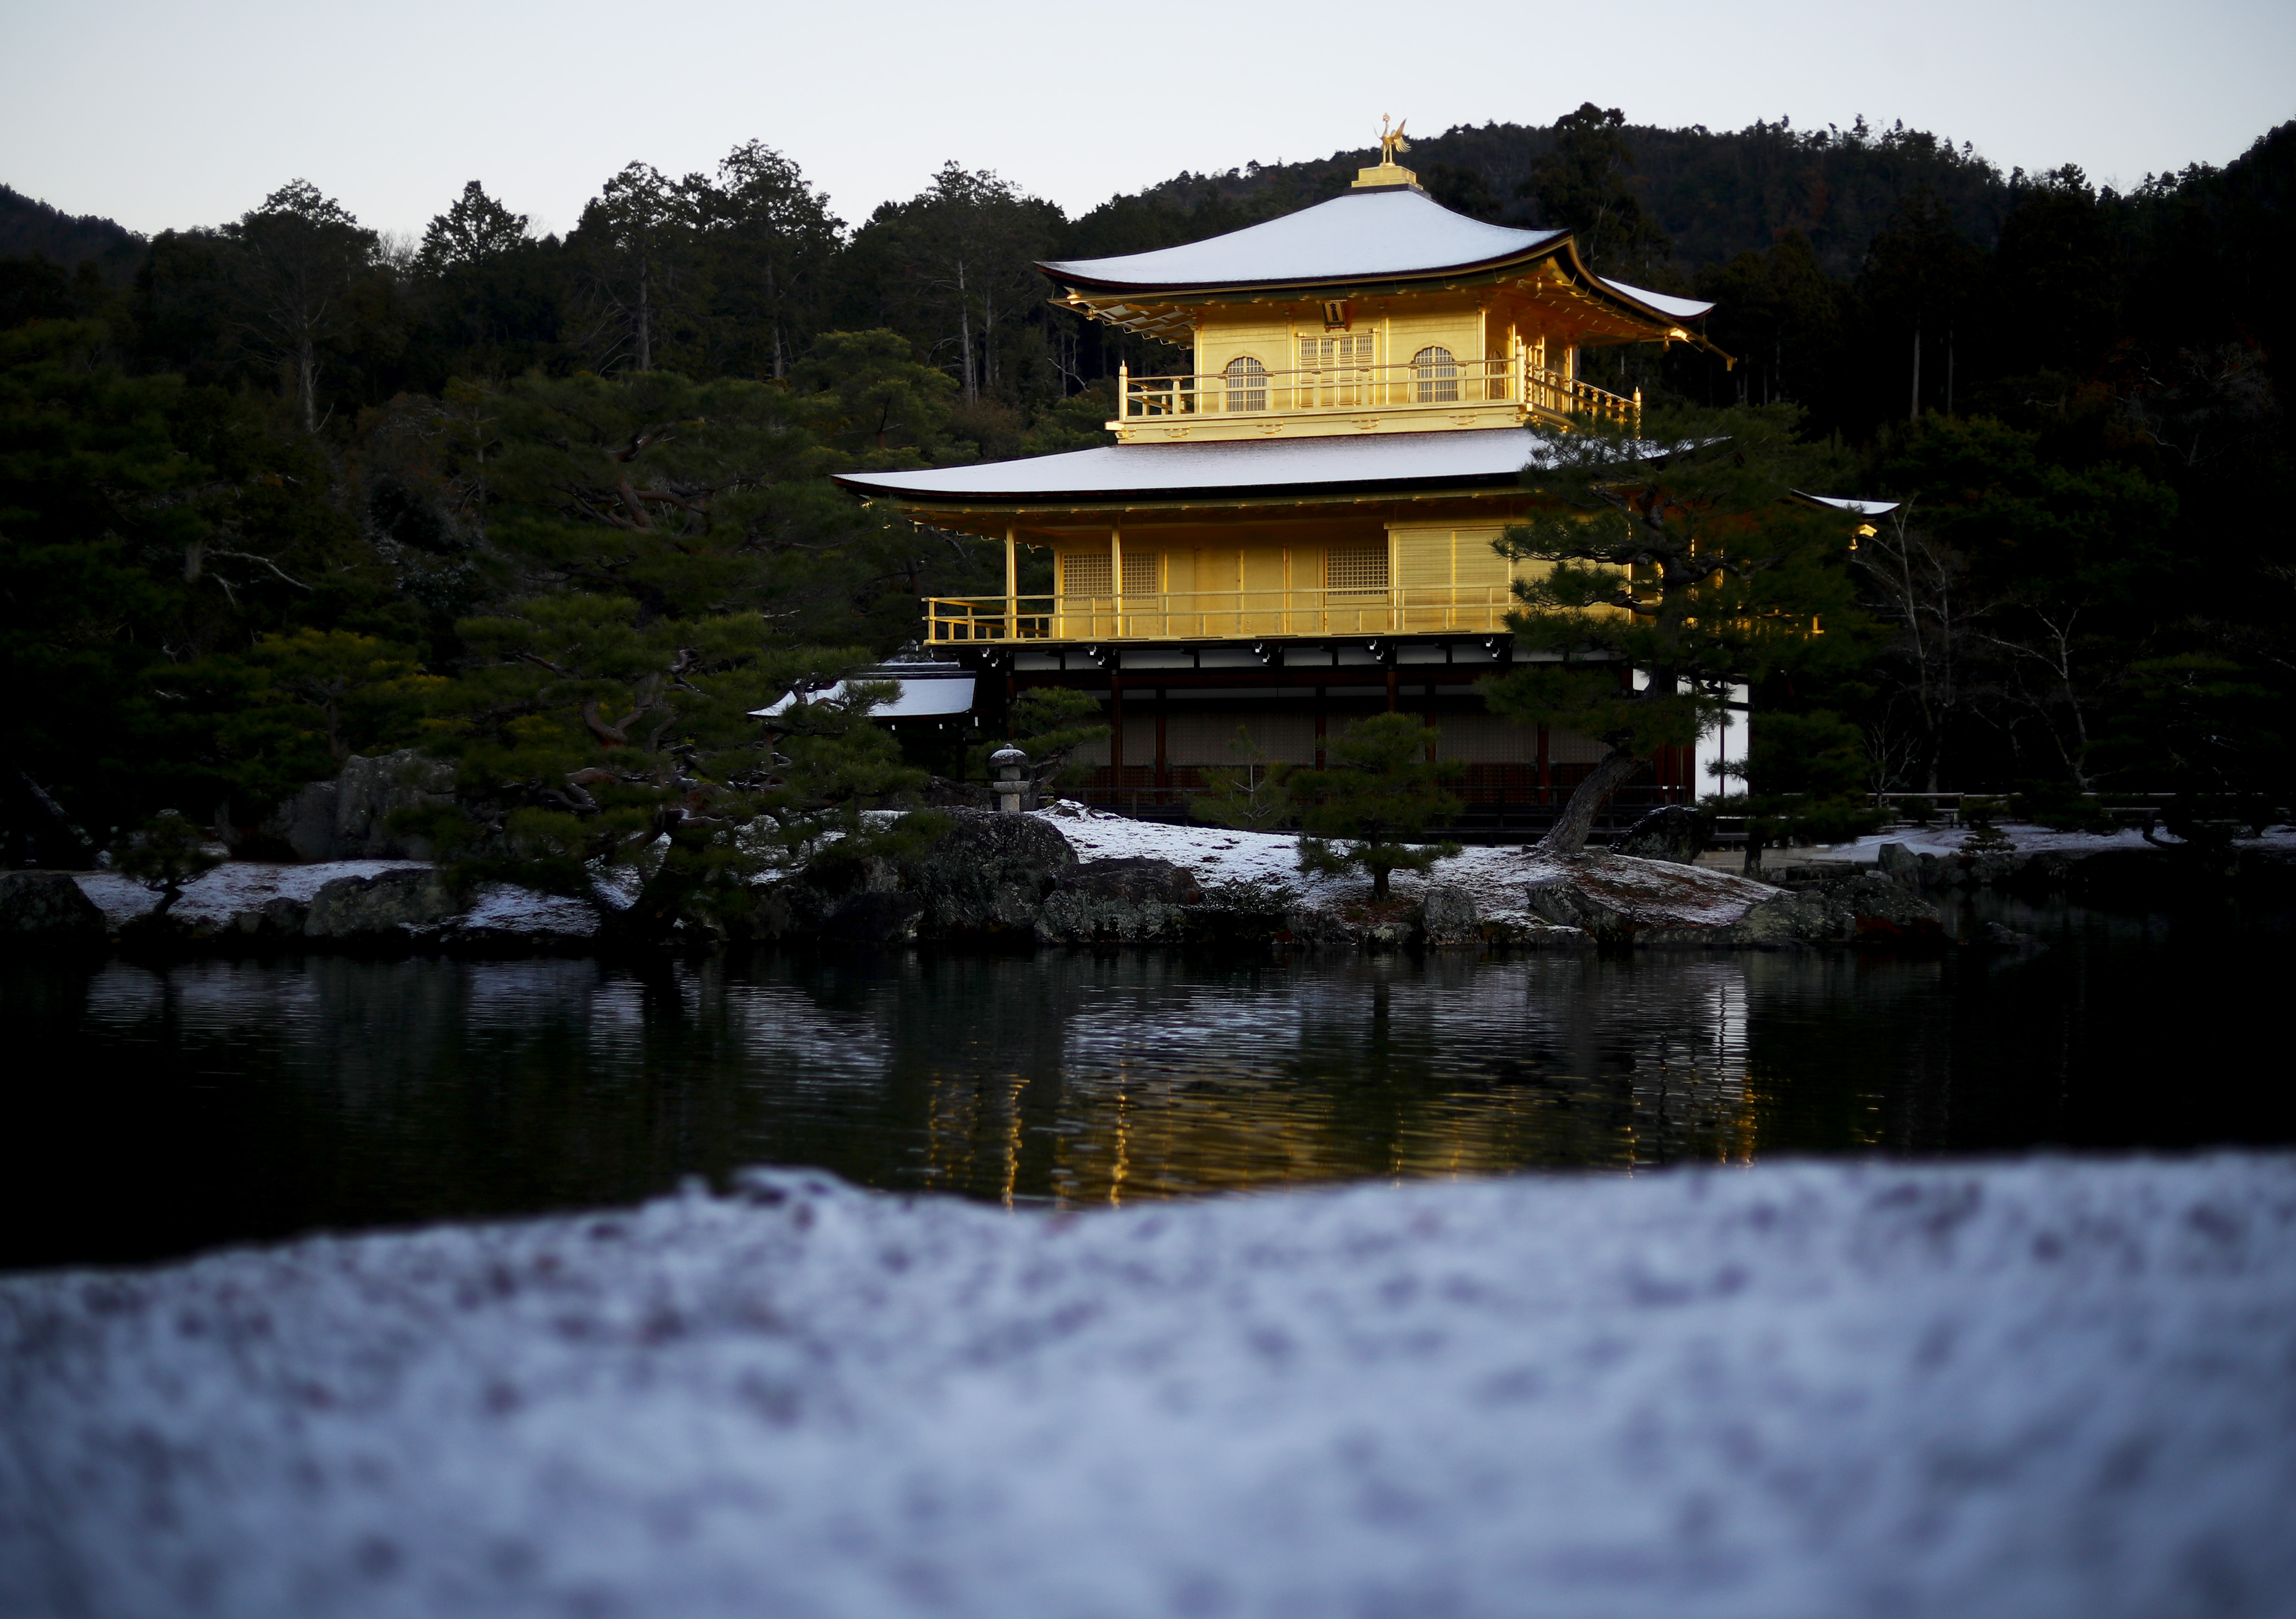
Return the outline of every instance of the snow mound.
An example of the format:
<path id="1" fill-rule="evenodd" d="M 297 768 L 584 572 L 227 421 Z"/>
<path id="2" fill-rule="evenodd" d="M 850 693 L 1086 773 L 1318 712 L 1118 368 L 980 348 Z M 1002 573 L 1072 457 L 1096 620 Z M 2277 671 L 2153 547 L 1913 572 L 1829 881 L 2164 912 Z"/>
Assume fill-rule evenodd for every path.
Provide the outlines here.
<path id="1" fill-rule="evenodd" d="M 547 936 L 578 938 L 593 937 L 599 930 L 599 915 L 591 905 L 570 896 L 544 894 L 500 882 L 479 885 L 457 926 L 463 933 L 495 932 L 514 936 Z"/>
<path id="2" fill-rule="evenodd" d="M 1371 887 L 1366 879 L 1307 875 L 1298 870 L 1298 834 L 1232 830 L 1215 827 L 1136 821 L 1063 801 L 1036 813 L 1057 827 L 1083 860 L 1136 857 L 1160 858 L 1190 870 L 1204 886 L 1238 881 L 1286 884 L 1310 904 L 1332 908 L 1367 901 Z M 1401 871 L 1391 875 L 1392 891 L 1401 899 L 1416 900 L 1430 883 L 1460 886 L 1475 897 L 1480 918 L 1535 929 L 1547 926 L 1526 909 L 1525 888 L 1549 869 L 1521 846 L 1471 846 L 1456 858 L 1439 863 L 1428 876 Z"/>
<path id="3" fill-rule="evenodd" d="M 45 1615 L 2119 1615 L 2286 1614 L 2296 1547 L 2296 1157 L 1906 1166 L 1831 1164 L 1349 1190 L 1059 1216 L 855 1193 L 817 1174 L 753 1171 L 732 1198 L 691 1193 L 624 1213 L 305 1242 L 138 1272 L 18 1276 L 0 1285 L 0 1612 Z"/>
<path id="4" fill-rule="evenodd" d="M 259 911 L 269 901 L 282 898 L 308 904 L 325 883 L 342 878 L 371 878 L 393 870 L 427 869 L 429 863 L 403 860 L 365 859 L 306 864 L 281 864 L 236 862 L 221 864 L 185 884 L 170 916 L 184 925 L 226 926 L 239 913 Z M 115 929 L 151 912 L 159 904 L 159 895 L 135 880 L 113 871 L 74 873 L 74 880 L 103 913 L 108 924 Z"/>

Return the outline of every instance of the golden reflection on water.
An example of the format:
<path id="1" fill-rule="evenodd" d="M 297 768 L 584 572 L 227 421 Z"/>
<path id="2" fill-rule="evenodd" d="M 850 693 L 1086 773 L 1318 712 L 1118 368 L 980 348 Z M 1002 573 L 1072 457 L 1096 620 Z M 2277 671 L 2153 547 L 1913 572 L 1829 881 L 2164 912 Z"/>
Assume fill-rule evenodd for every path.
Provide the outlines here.
<path id="1" fill-rule="evenodd" d="M 1742 1163 L 1756 1151 L 1758 1107 L 1746 1075 L 1746 984 L 1740 962 L 1689 961 L 1649 967 L 1579 961 L 1374 961 L 1226 976 L 1150 959 L 1064 960 L 1051 969 L 1067 993 L 1029 999 L 1035 1017 L 1058 1018 L 1059 1059 L 1049 1072 L 963 1075 L 964 1040 L 932 1052 L 916 1185 L 992 1198 L 1085 1207 L 1346 1178 L 1457 1178 L 1558 1164 L 1621 1166 L 1690 1158 Z M 973 996 L 967 980 L 1025 972 L 1036 963 L 947 963 L 903 984 L 903 993 L 974 1005 L 1013 1001 L 1012 990 Z"/>
<path id="2" fill-rule="evenodd" d="M 1080 1207 L 1321 1182 L 1477 1176 L 1538 1167 L 1740 1162 L 1781 1152 L 1994 1150 L 2044 1142 L 2146 1147 L 2296 1141 L 2296 1095 L 2240 1046 L 2245 1010 L 2279 993 L 2289 956 L 2284 932 L 2177 934 L 2154 918 L 2013 917 L 2048 944 L 2038 952 L 1911 961 L 1825 954 L 1320 958 L 1239 965 L 1157 954 L 726 958 L 637 969 L 586 960 L 205 960 L 166 965 L 21 963 L 0 979 L 0 1012 L 29 1060 L 10 1100 L 20 1221 L 0 1224 L 0 1263 L 127 1262 L 295 1232 L 622 1204 L 757 1164 L 818 1166 L 865 1187 Z"/>

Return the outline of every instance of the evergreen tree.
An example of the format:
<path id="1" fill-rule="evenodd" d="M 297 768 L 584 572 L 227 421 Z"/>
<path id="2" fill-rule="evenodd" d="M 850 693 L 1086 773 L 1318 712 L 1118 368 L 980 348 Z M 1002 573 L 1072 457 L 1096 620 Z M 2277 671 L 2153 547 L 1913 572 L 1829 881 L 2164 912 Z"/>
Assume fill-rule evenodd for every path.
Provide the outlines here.
<path id="1" fill-rule="evenodd" d="M 1325 769 L 1292 771 L 1284 782 L 1303 828 L 1297 855 L 1301 871 L 1341 875 L 1358 870 L 1370 876 L 1374 904 L 1390 898 L 1390 873 L 1399 869 L 1423 872 L 1461 852 L 1457 843 L 1414 844 L 1430 823 L 1449 820 L 1459 813 L 1462 802 L 1442 786 L 1464 771 L 1458 763 L 1431 759 L 1437 733 L 1416 716 L 1387 713 L 1357 721 L 1327 743 Z"/>
<path id="2" fill-rule="evenodd" d="M 144 920 L 146 925 L 158 923 L 181 897 L 184 886 L 222 863 L 224 856 L 209 847 L 208 835 L 177 810 L 162 810 L 120 855 L 116 868 L 160 896 L 158 905 Z"/>
<path id="3" fill-rule="evenodd" d="M 463 880 L 492 878 L 591 899 L 625 932 L 660 938 L 693 926 L 736 930 L 757 904 L 756 878 L 815 847 L 830 830 L 860 835 L 862 809 L 896 802 L 922 784 L 922 773 L 902 767 L 893 740 L 865 721 L 872 692 L 851 703 L 812 703 L 772 738 L 751 715 L 778 693 L 858 659 L 857 653 L 769 649 L 766 622 L 755 613 L 720 614 L 693 620 L 650 619 L 628 599 L 563 592 L 459 626 L 472 656 L 466 673 L 442 691 L 430 747 L 458 760 L 458 804 L 405 818 L 451 856 Z"/>
<path id="4" fill-rule="evenodd" d="M 333 199 L 327 198 L 307 180 L 296 179 L 274 192 L 225 233 L 237 250 L 232 257 L 234 317 L 243 340 L 286 371 L 305 433 L 319 429 L 320 373 L 328 345 L 353 323 L 353 292 L 375 259 L 379 241 Z"/>
<path id="5" fill-rule="evenodd" d="M 1239 726 L 1233 740 L 1232 753 L 1242 756 L 1243 763 L 1205 767 L 1202 773 L 1208 791 L 1190 801 L 1189 809 L 1193 817 L 1240 830 L 1271 830 L 1289 822 L 1294 815 L 1288 782 L 1294 766 L 1270 763 L 1255 745 L 1248 727 Z"/>
<path id="6" fill-rule="evenodd" d="M 2095 785 L 2087 754 L 2128 664 L 2143 657 L 2178 571 L 2167 544 L 2178 506 L 2174 492 L 2123 463 L 2103 460 L 2075 467 L 2045 454 L 2041 437 L 1985 418 L 1949 421 L 1926 418 L 1874 466 L 1875 478 L 1889 493 L 1915 496 L 1932 542 L 1963 560 L 1967 575 L 1958 609 L 1975 661 L 1964 676 L 1988 722 L 2024 739 L 2079 790 Z M 1893 662 L 1882 666 L 1885 680 L 1903 680 L 1906 671 Z"/>
<path id="7" fill-rule="evenodd" d="M 1907 418 L 1917 418 L 1925 407 L 1953 413 L 1960 402 L 1959 346 L 1987 266 L 1984 255 L 1957 232 L 1942 201 L 1933 191 L 1923 187 L 1901 204 L 1886 229 L 1873 240 L 1858 279 L 1858 292 L 1877 327 L 1898 335 L 1908 363 L 1900 373 L 1907 380 L 1903 399 Z"/>
<path id="8" fill-rule="evenodd" d="M 1873 830 L 1884 819 L 1874 806 L 1873 768 L 1863 732 L 1834 713 L 1766 709 L 1752 730 L 1750 757 L 1734 766 L 1746 790 L 1727 799 L 1728 808 L 1746 820 L 1745 868 L 1750 874 L 1759 874 L 1765 846 L 1844 841 Z"/>
<path id="9" fill-rule="evenodd" d="M 1554 148 L 1537 160 L 1516 194 L 1535 199 L 1545 224 L 1573 230 L 1581 258 L 1601 273 L 1620 277 L 1649 277 L 1665 265 L 1673 251 L 1668 233 L 1646 213 L 1631 184 L 1634 156 L 1625 137 L 1623 113 L 1618 109 L 1603 110 L 1588 102 L 1555 120 Z"/>
<path id="10" fill-rule="evenodd" d="M 718 364 L 742 374 L 783 379 L 817 331 L 829 287 L 831 264 L 841 242 L 843 225 L 829 211 L 825 197 L 806 182 L 795 162 L 752 140 L 729 151 L 712 178 L 689 177 L 686 189 L 693 200 L 708 281 L 711 353 Z"/>
<path id="11" fill-rule="evenodd" d="M 1043 300 L 1043 282 L 1031 265 L 1050 252 L 1062 218 L 1055 206 L 1027 195 L 993 173 L 967 171 L 953 160 L 944 165 L 927 191 L 906 203 L 882 205 L 854 241 L 857 277 L 852 291 L 871 291 L 898 319 L 927 356 L 955 375 L 962 405 L 970 406 L 1006 391 L 1014 381 L 1006 359 L 1014 331 Z"/>
<path id="12" fill-rule="evenodd" d="M 1799 413 L 1788 406 L 1651 413 L 1639 437 L 1589 426 L 1567 432 L 1543 429 L 1523 483 L 1541 502 L 1536 516 L 1503 536 L 1501 551 L 1545 568 L 1514 587 L 1521 606 L 1509 618 L 1522 650 L 1561 654 L 1560 663 L 1533 663 L 1486 683 L 1494 711 L 1599 738 L 1608 749 L 1569 799 L 1540 845 L 1549 854 L 1578 854 L 1601 807 L 1660 746 L 1686 746 L 1718 722 L 1728 686 L 1779 670 L 1841 661 L 1854 653 L 1858 621 L 1844 572 L 1849 523 L 1792 499 L 1795 489 L 1826 489 L 1838 470 L 1838 456 L 1798 439 Z"/>
<path id="13" fill-rule="evenodd" d="M 602 372 L 621 366 L 640 372 L 652 372 L 674 317 L 683 315 L 695 226 L 693 189 L 674 184 L 650 165 L 633 161 L 611 178 L 585 210 L 573 238 L 589 271 L 595 320 L 589 345 Z"/>
<path id="14" fill-rule="evenodd" d="M 473 179 L 446 212 L 432 218 L 426 228 L 415 261 L 419 268 L 430 275 L 441 275 L 454 269 L 484 267 L 529 243 L 527 216 L 515 214 L 486 192 L 480 182 Z"/>
<path id="15" fill-rule="evenodd" d="M 821 412 L 817 431 L 857 470 L 897 470 L 943 462 L 955 458 L 948 431 L 957 388 L 945 372 L 916 362 L 912 346 L 898 332 L 883 329 L 828 332 L 815 340 L 793 378 Z"/>
<path id="16" fill-rule="evenodd" d="M 1040 797 L 1078 784 L 1088 776 L 1091 767 L 1075 759 L 1080 750 L 1110 739 L 1111 726 L 1100 722 L 1100 704 L 1091 694 L 1066 687 L 1032 687 L 1019 694 L 1008 711 L 1007 723 L 1011 742 L 1029 756 L 1029 779 L 1032 794 Z M 988 744 L 977 750 L 980 767 L 996 745 Z"/>

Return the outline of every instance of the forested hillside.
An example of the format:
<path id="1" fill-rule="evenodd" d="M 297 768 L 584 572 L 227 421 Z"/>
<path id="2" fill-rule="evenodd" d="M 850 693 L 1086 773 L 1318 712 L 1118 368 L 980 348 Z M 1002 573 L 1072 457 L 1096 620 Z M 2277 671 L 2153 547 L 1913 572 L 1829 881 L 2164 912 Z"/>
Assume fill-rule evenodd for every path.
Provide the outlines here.
<path id="1" fill-rule="evenodd" d="M 1117 362 L 1159 369 L 1177 357 L 1051 308 L 1031 260 L 1138 250 L 1217 233 L 1338 193 L 1366 153 L 1175 179 L 1070 218 L 1010 177 L 946 165 L 921 194 L 844 222 L 785 156 L 750 142 L 706 172 L 670 176 L 638 162 L 605 179 L 572 231 L 548 237 L 475 178 L 403 249 L 298 179 L 236 219 L 144 240 L 0 190 L 0 658 L 20 701 L 4 811 L 20 854 L 68 822 L 96 846 L 166 806 L 236 828 L 345 755 L 417 742 L 548 774 L 620 715 L 697 770 L 734 705 L 789 675 L 890 650 L 912 634 L 919 594 L 1000 587 L 1001 562 L 968 541 L 893 526 L 833 492 L 829 470 L 1043 453 L 1101 442 Z M 2292 470 L 2289 272 L 2296 124 L 2271 132 L 2239 160 L 2102 192 L 2076 169 L 2005 176 L 1970 150 L 1917 131 L 1643 128 L 1590 105 L 1547 127 L 1458 127 L 1418 142 L 1408 159 L 1439 200 L 1483 218 L 1570 228 L 1606 274 L 1718 299 L 1708 330 L 1735 366 L 1693 354 L 1596 356 L 1597 377 L 1691 404 L 1784 403 L 1861 457 L 1863 489 L 1913 503 L 1866 569 L 1867 658 L 1839 689 L 1764 695 L 1852 730 L 1874 787 L 2121 786 L 2266 796 L 2287 791 L 2281 737 L 2296 657 L 2296 552 L 2280 503 Z"/>

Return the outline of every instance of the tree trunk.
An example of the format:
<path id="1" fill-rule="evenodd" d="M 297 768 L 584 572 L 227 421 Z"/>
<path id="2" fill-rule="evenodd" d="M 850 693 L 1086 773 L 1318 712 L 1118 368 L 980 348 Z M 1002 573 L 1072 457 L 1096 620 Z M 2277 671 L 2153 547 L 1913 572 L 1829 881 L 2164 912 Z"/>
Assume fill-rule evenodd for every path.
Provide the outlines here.
<path id="1" fill-rule="evenodd" d="M 1642 762 L 1638 756 L 1628 750 L 1613 748 L 1577 787 L 1558 818 L 1537 846 L 1540 854 L 1560 856 L 1581 854 L 1596 814 Z"/>
<path id="2" fill-rule="evenodd" d="M 307 434 L 316 434 L 316 360 L 312 339 L 307 334 L 299 340 L 297 353 L 297 377 L 304 429 Z"/>
<path id="3" fill-rule="evenodd" d="M 636 332 L 636 370 L 642 372 L 651 372 L 652 368 L 651 348 L 651 261 L 642 261 L 639 271 Z"/>
<path id="4" fill-rule="evenodd" d="M 961 364 L 961 381 L 964 402 L 970 406 L 978 397 L 974 355 L 972 347 L 972 331 L 970 299 L 964 266 L 960 262 L 957 278 L 960 320 Z"/>

